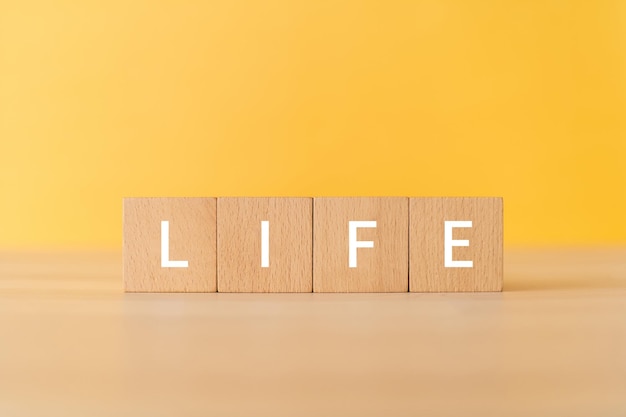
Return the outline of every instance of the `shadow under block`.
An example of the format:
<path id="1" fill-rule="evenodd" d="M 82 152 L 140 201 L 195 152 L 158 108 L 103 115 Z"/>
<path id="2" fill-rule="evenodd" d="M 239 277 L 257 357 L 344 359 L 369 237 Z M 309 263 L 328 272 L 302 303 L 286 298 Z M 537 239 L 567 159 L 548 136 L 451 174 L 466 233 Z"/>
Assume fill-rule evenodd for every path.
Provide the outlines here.
<path id="1" fill-rule="evenodd" d="M 474 197 L 470 198 L 451 197 L 435 198 L 420 198 L 410 198 L 410 226 L 409 233 L 410 292 L 463 292 L 502 291 L 503 273 L 503 198 Z M 466 223 L 448 223 L 448 250 L 446 250 L 446 222 L 466 222 Z M 448 266 L 446 268 L 446 252 L 448 253 Z"/>
<path id="2" fill-rule="evenodd" d="M 126 292 L 215 292 L 217 287 L 216 280 L 216 198 L 125 198 L 123 204 L 123 263 L 124 287 Z M 169 253 L 162 253 L 162 244 L 166 241 L 169 246 Z M 167 222 L 166 231 L 162 222 Z M 164 267 L 163 262 L 169 265 Z"/>
<path id="3" fill-rule="evenodd" d="M 313 292 L 408 292 L 408 198 L 400 197 L 347 197 L 345 198 L 314 198 L 313 265 Z M 350 240 L 350 222 L 365 222 L 367 223 L 352 223 L 353 235 Z M 350 266 L 351 255 L 355 262 Z"/>
<path id="4" fill-rule="evenodd" d="M 217 252 L 218 260 L 218 292 L 312 292 L 312 198 L 218 198 Z M 267 222 L 264 234 L 262 222 Z M 264 245 L 263 233 L 266 237 Z"/>

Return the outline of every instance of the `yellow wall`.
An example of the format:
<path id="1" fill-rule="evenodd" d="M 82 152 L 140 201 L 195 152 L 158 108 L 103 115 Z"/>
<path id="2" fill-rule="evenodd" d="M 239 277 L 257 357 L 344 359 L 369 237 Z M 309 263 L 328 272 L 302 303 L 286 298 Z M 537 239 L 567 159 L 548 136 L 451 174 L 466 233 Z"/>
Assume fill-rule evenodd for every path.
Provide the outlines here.
<path id="1" fill-rule="evenodd" d="M 510 245 L 626 243 L 626 1 L 232 1 L 48 1 L 0 0 L 0 247 L 120 247 L 122 196 L 299 195 L 501 195 L 505 197 L 505 242 Z"/>

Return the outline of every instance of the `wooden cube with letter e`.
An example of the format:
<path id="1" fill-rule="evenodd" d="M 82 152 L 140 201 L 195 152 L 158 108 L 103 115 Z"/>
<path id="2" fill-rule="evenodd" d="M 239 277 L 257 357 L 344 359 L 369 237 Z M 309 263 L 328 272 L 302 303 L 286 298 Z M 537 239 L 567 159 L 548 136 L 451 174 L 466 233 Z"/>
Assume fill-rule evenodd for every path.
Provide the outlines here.
<path id="1" fill-rule="evenodd" d="M 410 292 L 458 292 L 501 291 L 503 278 L 503 198 L 479 197 L 443 197 L 423 198 L 410 198 L 410 239 L 409 243 L 410 273 Z"/>

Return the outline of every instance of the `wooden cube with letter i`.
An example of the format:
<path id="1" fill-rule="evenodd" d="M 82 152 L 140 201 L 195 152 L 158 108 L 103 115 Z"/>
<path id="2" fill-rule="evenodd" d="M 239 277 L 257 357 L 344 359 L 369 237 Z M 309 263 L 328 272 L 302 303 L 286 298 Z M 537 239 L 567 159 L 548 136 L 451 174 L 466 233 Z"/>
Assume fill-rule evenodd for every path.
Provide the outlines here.
<path id="1" fill-rule="evenodd" d="M 312 198 L 293 198 L 227 197 L 218 199 L 218 292 L 312 292 Z"/>

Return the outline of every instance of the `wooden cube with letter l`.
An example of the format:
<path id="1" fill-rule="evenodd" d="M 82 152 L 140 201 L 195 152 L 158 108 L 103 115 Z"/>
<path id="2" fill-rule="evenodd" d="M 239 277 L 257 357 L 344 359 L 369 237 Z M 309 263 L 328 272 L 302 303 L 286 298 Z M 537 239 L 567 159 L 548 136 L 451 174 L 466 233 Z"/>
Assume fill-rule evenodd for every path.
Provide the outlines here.
<path id="1" fill-rule="evenodd" d="M 338 198 L 314 198 L 313 235 L 313 284 L 314 292 L 408 292 L 408 197 L 348 197 Z"/>
<path id="2" fill-rule="evenodd" d="M 216 292 L 216 198 L 125 198 L 123 202 L 123 266 L 124 288 L 126 292 Z"/>
<path id="3" fill-rule="evenodd" d="M 410 292 L 463 292 L 502 291 L 503 273 L 503 198 L 491 197 L 430 197 L 410 198 L 410 229 L 409 234 Z"/>

